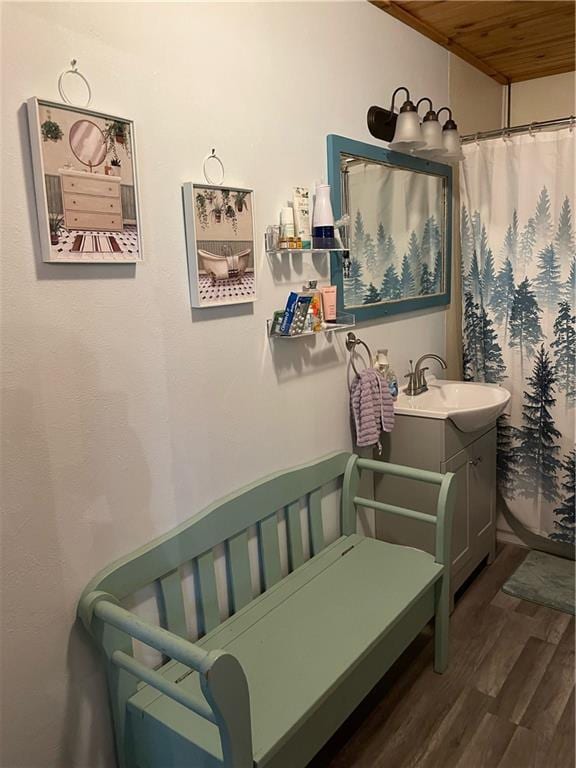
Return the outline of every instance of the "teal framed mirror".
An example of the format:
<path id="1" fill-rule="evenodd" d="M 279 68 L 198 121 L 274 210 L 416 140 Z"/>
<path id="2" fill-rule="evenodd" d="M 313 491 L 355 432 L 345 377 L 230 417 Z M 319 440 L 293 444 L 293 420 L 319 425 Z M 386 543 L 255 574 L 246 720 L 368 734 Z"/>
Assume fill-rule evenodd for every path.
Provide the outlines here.
<path id="1" fill-rule="evenodd" d="M 342 228 L 348 253 L 343 257 L 338 253 L 331 253 L 331 282 L 338 287 L 338 310 L 355 314 L 357 321 L 370 320 L 397 314 L 450 304 L 452 219 L 452 168 L 448 165 L 396 152 L 336 135 L 328 135 L 328 174 L 335 218 L 349 217 L 349 223 Z"/>

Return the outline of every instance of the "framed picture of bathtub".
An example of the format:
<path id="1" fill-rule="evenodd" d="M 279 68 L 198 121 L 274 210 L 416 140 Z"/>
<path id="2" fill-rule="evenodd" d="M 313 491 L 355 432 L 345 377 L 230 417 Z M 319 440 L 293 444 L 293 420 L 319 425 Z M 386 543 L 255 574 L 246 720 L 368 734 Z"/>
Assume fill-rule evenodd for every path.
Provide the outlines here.
<path id="1" fill-rule="evenodd" d="M 251 302 L 256 301 L 256 289 L 253 218 L 253 191 L 247 189 L 200 184 L 186 183 L 183 187 L 183 196 L 191 303 L 193 307 L 200 308 Z"/>
<path id="2" fill-rule="evenodd" d="M 66 263 L 139 263 L 142 259 L 134 124 L 131 120 L 61 103 L 31 98 L 27 104 L 41 249 L 43 261 Z"/>

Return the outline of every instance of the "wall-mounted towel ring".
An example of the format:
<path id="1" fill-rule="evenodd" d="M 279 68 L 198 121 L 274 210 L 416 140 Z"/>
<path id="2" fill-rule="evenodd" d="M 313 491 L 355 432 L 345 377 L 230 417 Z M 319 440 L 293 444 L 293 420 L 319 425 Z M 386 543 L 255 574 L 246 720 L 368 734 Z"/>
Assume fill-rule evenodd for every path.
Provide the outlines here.
<path id="1" fill-rule="evenodd" d="M 61 73 L 58 79 L 58 88 L 60 96 L 65 103 L 75 106 L 89 107 L 92 99 L 92 93 L 90 85 L 87 79 L 78 69 L 77 64 L 77 60 L 74 59 L 70 62 L 71 68 Z M 86 89 L 86 101 L 83 105 L 75 104 L 69 97 L 64 88 L 64 81 L 67 75 L 78 78 L 84 85 Z"/>
<path id="2" fill-rule="evenodd" d="M 347 335 L 345 344 L 347 349 L 350 353 L 350 360 L 351 366 L 356 375 L 360 375 L 355 365 L 354 360 L 355 351 L 358 345 L 363 346 L 368 355 L 369 363 L 366 367 L 372 368 L 374 365 L 372 354 L 366 343 L 357 337 L 353 332 L 349 332 Z"/>
<path id="3" fill-rule="evenodd" d="M 213 148 L 210 155 L 205 158 L 203 164 L 203 173 L 208 184 L 217 186 L 223 184 L 225 173 L 224 165 L 220 157 L 215 152 L 215 148 Z M 218 168 L 220 175 L 220 179 L 216 182 L 210 175 L 208 169 L 208 163 L 213 160 L 212 165 Z"/>

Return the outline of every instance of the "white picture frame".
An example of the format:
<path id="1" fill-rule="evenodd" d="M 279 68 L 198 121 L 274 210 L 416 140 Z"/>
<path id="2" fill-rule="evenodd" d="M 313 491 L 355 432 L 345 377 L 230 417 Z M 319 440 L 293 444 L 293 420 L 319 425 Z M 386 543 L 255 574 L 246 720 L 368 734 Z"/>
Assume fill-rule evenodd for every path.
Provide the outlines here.
<path id="1" fill-rule="evenodd" d="M 93 110 L 33 97 L 27 101 L 29 130 L 41 250 L 43 262 L 56 263 L 139 263 L 143 258 L 134 121 Z"/>
<path id="2" fill-rule="evenodd" d="M 191 306 L 195 308 L 203 308 L 255 302 L 257 297 L 256 262 L 254 244 L 254 193 L 251 189 L 222 185 L 187 182 L 182 187 Z"/>

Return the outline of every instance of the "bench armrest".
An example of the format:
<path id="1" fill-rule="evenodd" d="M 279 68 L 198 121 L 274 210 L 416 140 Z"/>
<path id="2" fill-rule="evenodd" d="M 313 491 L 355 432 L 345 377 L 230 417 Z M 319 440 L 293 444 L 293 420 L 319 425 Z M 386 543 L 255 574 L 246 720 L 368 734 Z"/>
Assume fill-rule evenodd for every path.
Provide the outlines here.
<path id="1" fill-rule="evenodd" d="M 455 489 L 454 474 L 449 472 L 444 474 L 363 458 L 353 455 L 349 461 L 344 478 L 343 499 L 343 533 L 350 533 L 351 517 L 352 512 L 355 521 L 357 507 L 362 506 L 378 511 L 413 519 L 436 526 L 435 547 L 435 561 L 441 564 L 449 564 L 453 513 L 455 497 Z M 429 514 L 406 508 L 384 503 L 358 496 L 359 472 L 362 468 L 378 473 L 439 486 L 436 515 Z"/>
<path id="2" fill-rule="evenodd" d="M 94 592 L 83 598 L 91 603 L 90 610 L 92 618 L 97 618 L 160 652 L 165 656 L 174 659 L 199 672 L 205 674 L 209 670 L 211 665 L 210 654 L 199 646 L 176 635 L 166 629 L 149 624 L 145 621 L 119 605 L 113 596 L 104 592 Z"/>
<path id="3" fill-rule="evenodd" d="M 218 727 L 221 739 L 224 763 L 244 768 L 253 765 L 249 694 L 247 680 L 239 661 L 231 654 L 219 650 L 207 651 L 161 627 L 151 625 L 120 606 L 113 596 L 104 592 L 91 592 L 83 597 L 80 606 L 80 616 L 91 632 L 94 620 L 108 625 L 197 671 L 200 675 L 201 686 L 206 702 L 190 695 L 184 688 L 173 683 L 135 659 L 130 654 L 119 648 L 105 648 L 110 664 L 147 683 Z"/>
<path id="4" fill-rule="evenodd" d="M 441 485 L 445 476 L 444 474 L 402 465 L 392 464 L 392 463 L 357 457 L 357 465 L 359 469 L 366 469 L 381 474 L 396 476 L 436 485 Z"/>

